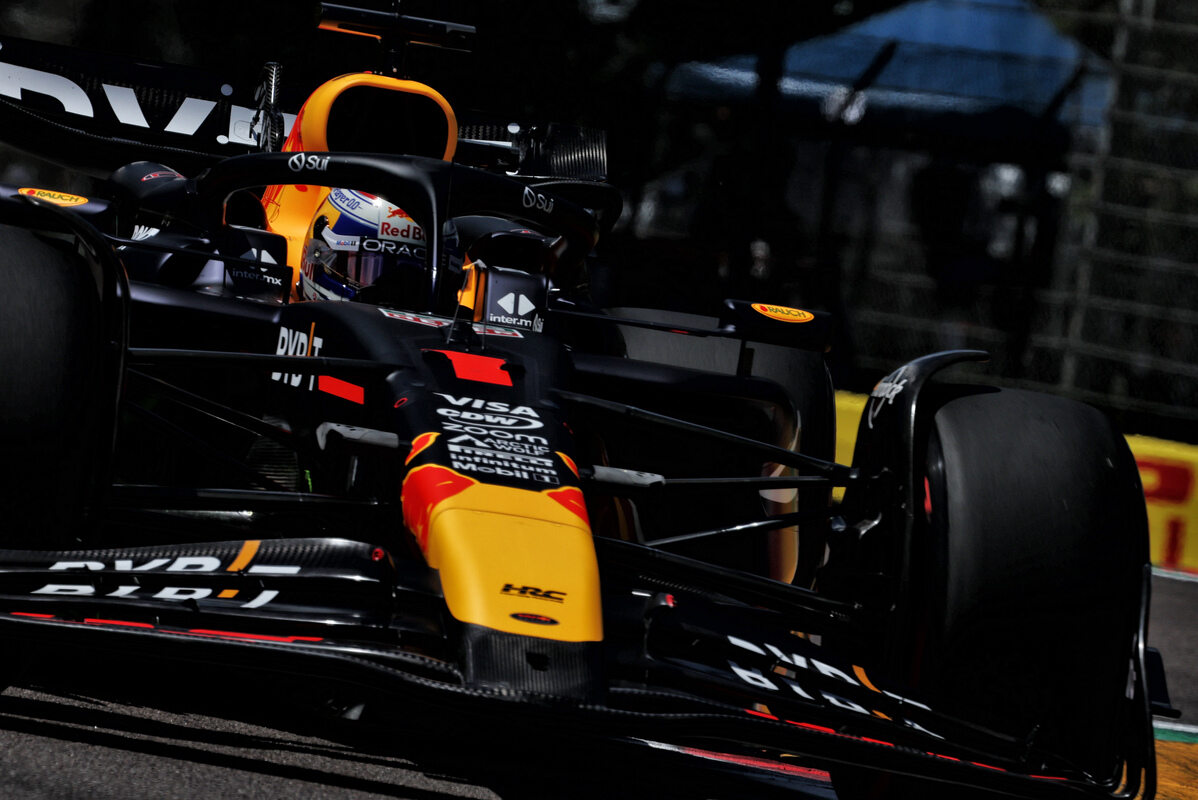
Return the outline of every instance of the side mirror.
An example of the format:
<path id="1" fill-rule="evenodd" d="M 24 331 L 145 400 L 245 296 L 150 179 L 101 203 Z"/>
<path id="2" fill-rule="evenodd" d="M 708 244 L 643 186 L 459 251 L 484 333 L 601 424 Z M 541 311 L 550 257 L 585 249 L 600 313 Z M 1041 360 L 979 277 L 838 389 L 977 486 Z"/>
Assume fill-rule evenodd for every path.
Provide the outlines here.
<path id="1" fill-rule="evenodd" d="M 726 331 L 733 332 L 740 338 L 825 353 L 830 345 L 832 330 L 832 316 L 826 312 L 813 311 L 766 303 L 752 303 L 741 300 L 727 299 L 720 317 L 720 327 Z"/>

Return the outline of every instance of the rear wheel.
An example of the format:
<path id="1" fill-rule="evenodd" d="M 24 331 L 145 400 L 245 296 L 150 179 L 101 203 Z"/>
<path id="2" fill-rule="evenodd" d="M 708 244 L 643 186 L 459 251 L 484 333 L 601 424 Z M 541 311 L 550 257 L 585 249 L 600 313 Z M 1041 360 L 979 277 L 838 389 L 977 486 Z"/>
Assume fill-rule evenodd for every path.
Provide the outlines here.
<path id="1" fill-rule="evenodd" d="M 0 226 L 0 347 L 0 463 L 4 464 L 0 484 L 1 531 L 0 548 L 48 548 L 69 546 L 79 533 L 79 523 L 94 495 L 97 418 L 107 386 L 101 375 L 105 360 L 98 281 L 86 263 L 59 240 L 42 238 L 25 229 Z"/>
<path id="2" fill-rule="evenodd" d="M 926 498 L 916 524 L 906 619 L 900 619 L 888 658 L 892 679 L 914 690 L 939 711 L 1033 742 L 1037 749 L 1060 754 L 1099 778 L 1117 778 L 1131 712 L 1125 697 L 1138 614 L 1147 537 L 1143 495 L 1134 461 L 1124 440 L 1104 416 L 1093 408 L 1060 398 L 1018 390 L 931 387 L 919 403 L 936 409 L 923 430 Z M 957 787 L 931 787 L 910 780 L 858 773 L 836 775 L 838 790 L 845 798 L 975 797 Z"/>

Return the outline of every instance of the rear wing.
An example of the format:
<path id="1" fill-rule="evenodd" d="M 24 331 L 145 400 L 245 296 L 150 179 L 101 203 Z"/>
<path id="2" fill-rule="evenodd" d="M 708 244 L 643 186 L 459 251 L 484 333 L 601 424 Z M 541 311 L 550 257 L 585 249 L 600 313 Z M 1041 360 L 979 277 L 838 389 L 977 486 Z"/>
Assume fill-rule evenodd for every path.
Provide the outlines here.
<path id="1" fill-rule="evenodd" d="M 261 102 L 260 88 L 212 71 L 0 35 L 0 139 L 11 146 L 78 171 L 104 177 L 125 164 L 141 160 L 160 162 L 191 176 L 228 157 L 261 151 Z M 453 131 L 461 145 L 456 162 L 528 177 L 602 181 L 607 171 L 605 136 L 601 131 L 570 126 L 472 120 Z M 305 97 L 287 84 L 285 74 L 272 95 L 282 120 L 282 139 L 290 135 Z"/>
<path id="2" fill-rule="evenodd" d="M 256 110 L 253 87 L 241 87 L 217 74 L 191 68 L 0 36 L 0 129 L 5 143 L 46 159 L 85 172 L 104 176 L 122 165 L 137 160 L 157 160 L 191 175 L 223 158 L 257 150 L 252 125 Z M 295 116 L 287 113 L 284 120 L 289 127 Z"/>

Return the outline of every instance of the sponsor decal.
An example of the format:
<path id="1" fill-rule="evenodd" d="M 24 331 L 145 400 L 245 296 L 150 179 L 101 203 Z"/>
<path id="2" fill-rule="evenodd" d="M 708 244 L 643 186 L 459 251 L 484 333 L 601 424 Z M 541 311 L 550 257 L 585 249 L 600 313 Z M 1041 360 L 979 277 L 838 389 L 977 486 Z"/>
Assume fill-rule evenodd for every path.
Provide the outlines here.
<path id="1" fill-rule="evenodd" d="M 500 270 L 493 273 L 486 291 L 486 301 L 484 317 L 487 321 L 539 332 L 543 331 L 544 319 L 537 311 L 544 303 L 544 281 L 534 276 L 509 270 Z"/>
<path id="2" fill-rule="evenodd" d="M 199 556 L 155 557 L 139 563 L 132 558 L 117 558 L 109 562 L 93 559 L 55 561 L 47 568 L 51 571 L 126 572 L 149 573 L 156 572 L 209 573 L 222 571 L 223 562 L 217 556 L 201 555 Z M 260 540 L 247 540 L 235 558 L 223 570 L 227 572 L 244 572 L 251 574 L 293 575 L 300 573 L 301 567 L 297 565 L 277 565 L 251 564 L 260 544 Z"/>
<path id="3" fill-rule="evenodd" d="M 137 224 L 134 228 L 131 239 L 139 241 L 151 238 L 159 234 L 161 230 L 158 228 Z"/>
<path id="4" fill-rule="evenodd" d="M 278 564 L 251 564 L 258 551 L 260 540 L 245 541 L 236 557 L 227 564 L 216 556 L 200 555 L 149 558 L 141 563 L 132 558 L 120 558 L 109 561 L 90 559 L 54 561 L 48 570 L 67 574 L 81 572 L 92 573 L 187 574 L 238 573 L 258 576 L 295 575 L 301 572 L 300 565 Z M 241 589 L 186 586 L 166 586 L 155 589 L 143 587 L 136 576 L 130 575 L 128 584 L 112 585 L 106 581 L 103 585 L 108 590 L 101 594 L 96 585 L 88 583 L 48 583 L 30 593 L 38 595 L 119 598 L 144 598 L 169 601 L 203 600 L 208 599 L 232 600 L 240 594 Z M 237 604 L 241 608 L 255 608 L 268 604 L 278 596 L 279 591 L 261 589 L 252 599 Z"/>
<path id="5" fill-rule="evenodd" d="M 424 240 L 423 230 L 405 215 L 399 225 L 386 219 L 380 221 L 378 231 L 380 237 L 405 240 L 412 242 L 419 242 Z M 397 213 L 402 214 L 403 212 L 396 209 L 391 212 L 392 217 Z M 419 251 L 423 255 L 423 247 Z"/>
<path id="6" fill-rule="evenodd" d="M 273 276 L 266 274 L 265 271 L 261 272 L 257 272 L 239 267 L 231 267 L 229 270 L 230 275 L 238 279 L 254 281 L 277 287 L 282 287 L 283 282 L 281 277 Z"/>
<path id="7" fill-rule="evenodd" d="M 813 658 L 794 653 L 789 653 L 777 646 L 769 643 L 759 644 L 742 639 L 732 635 L 727 635 L 727 639 L 730 644 L 761 656 L 771 657 L 781 664 L 805 670 L 811 670 L 827 677 L 836 679 L 855 687 L 863 686 L 861 682 L 844 671 Z"/>
<path id="8" fill-rule="evenodd" d="M 1169 461 L 1158 459 L 1137 457 L 1136 462 L 1141 475 L 1146 500 L 1165 504 L 1182 505 L 1191 497 L 1195 481 L 1193 471 L 1189 464 L 1182 461 Z"/>
<path id="9" fill-rule="evenodd" d="M 561 484 L 553 460 L 527 455 L 523 455 L 470 447 L 454 444 L 449 444 L 451 463 L 454 469 L 475 473 L 490 474 L 555 485 Z"/>
<path id="10" fill-rule="evenodd" d="M 339 236 L 329 228 L 327 226 L 320 234 L 322 238 L 332 249 L 340 251 L 356 251 L 361 249 L 361 237 L 357 235 L 347 235 Z"/>
<path id="11" fill-rule="evenodd" d="M 387 309 L 380 309 L 380 312 L 389 318 L 436 328 L 443 328 L 451 324 L 451 320 L 447 318 L 437 317 Z M 473 328 L 476 333 L 492 336 L 498 336 L 512 338 L 523 338 L 523 334 L 516 330 L 479 323 L 474 323 Z"/>
<path id="12" fill-rule="evenodd" d="M 768 677 L 758 668 L 746 668 L 729 659 L 726 665 L 739 680 L 756 688 L 776 692 L 788 691 L 802 700 L 817 702 L 867 716 L 891 719 L 905 726 L 937 738 L 943 737 L 910 720 L 888 716 L 879 711 L 875 711 L 856 701 L 828 691 L 805 687 L 799 683 L 800 672 L 834 680 L 852 688 L 859 699 L 863 699 L 863 692 L 883 695 L 899 703 L 930 711 L 927 705 L 888 691 L 880 690 L 869 681 L 861 667 L 852 666 L 857 678 L 843 670 L 819 660 L 785 650 L 770 643 L 759 644 L 731 635 L 726 635 L 728 643 L 755 655 L 770 658 L 774 661 Z"/>
<path id="13" fill-rule="evenodd" d="M 499 314 L 491 310 L 488 314 L 488 321 L 531 330 L 539 333 L 543 328 L 544 322 L 542 318 L 534 314 L 537 309 L 536 303 L 523 293 L 509 292 L 494 302 L 503 313 Z"/>
<path id="14" fill-rule="evenodd" d="M 540 419 L 539 414 L 529 406 L 513 405 L 503 401 L 497 401 L 465 396 L 457 396 L 439 392 L 435 392 L 436 395 L 442 398 L 454 407 L 461 408 L 468 408 L 515 415 L 536 419 Z"/>
<path id="15" fill-rule="evenodd" d="M 529 320 L 505 315 L 495 314 L 488 314 L 488 322 L 520 327 L 531 330 L 538 333 L 543 330 L 543 320 L 539 317 Z"/>
<path id="16" fill-rule="evenodd" d="M 535 191 L 530 187 L 524 187 L 522 195 L 522 205 L 527 209 L 531 209 L 535 208 L 548 213 L 552 213 L 554 204 L 554 199 Z"/>
<path id="17" fill-rule="evenodd" d="M 0 95 L 23 103 L 29 93 L 52 99 L 60 105 L 62 113 L 93 119 L 97 118 L 95 103 L 106 103 L 118 124 L 145 130 L 152 127 L 134 89 L 124 86 L 89 83 L 87 88 L 64 75 L 0 61 Z M 161 130 L 166 133 L 194 136 L 200 133 L 215 110 L 220 119 L 214 120 L 216 127 L 227 131 L 214 137 L 217 144 L 254 145 L 258 144 L 251 126 L 258 109 L 230 103 L 222 103 L 209 99 L 185 96 Z M 288 134 L 296 119 L 296 115 L 284 112 L 284 137 Z M 230 97 L 233 88 L 223 84 L 218 90 L 222 97 Z M 101 118 L 109 115 L 101 112 Z"/>
<path id="18" fill-rule="evenodd" d="M 248 260 L 260 261 L 265 265 L 277 265 L 278 263 L 268 250 L 261 248 L 251 248 L 240 255 L 240 258 Z M 265 273 L 267 268 L 265 266 L 258 268 Z"/>
<path id="19" fill-rule="evenodd" d="M 556 472 L 554 462 L 550 459 L 537 456 L 504 452 L 481 448 L 477 448 L 450 443 L 447 447 L 451 453 L 460 454 L 456 457 L 470 458 L 475 456 L 502 461 L 504 463 L 512 463 L 526 465 L 531 468 Z"/>
<path id="20" fill-rule="evenodd" d="M 478 435 L 473 435 L 466 433 L 447 440 L 452 443 L 465 445 L 490 451 L 498 451 L 529 455 L 541 456 L 551 452 L 546 438 L 529 434 L 512 434 L 500 431 L 495 432 L 487 431 Z M 499 434 L 504 434 L 510 438 L 501 438 Z"/>
<path id="21" fill-rule="evenodd" d="M 437 414 L 457 424 L 466 424 L 476 427 L 487 429 L 515 430 L 519 429 L 530 430 L 544 427 L 540 421 L 515 417 L 507 415 L 450 408 L 442 408 L 437 410 Z M 459 430 L 459 428 L 450 428 L 444 425 L 445 430 Z"/>
<path id="22" fill-rule="evenodd" d="M 315 335 L 315 322 L 312 322 L 308 331 L 294 329 L 284 326 L 280 326 L 276 347 L 275 355 L 300 356 L 311 357 L 318 356 L 323 345 L 323 338 Z M 305 375 L 273 372 L 270 379 L 298 388 L 304 380 Z M 309 392 L 316 387 L 316 375 L 307 375 Z"/>
<path id="23" fill-rule="evenodd" d="M 330 160 L 329 156 L 325 156 L 301 153 L 295 153 L 287 162 L 289 169 L 294 172 L 300 172 L 306 170 L 321 172 L 326 171 Z"/>
<path id="24" fill-rule="evenodd" d="M 89 202 L 88 198 L 66 193 L 51 190 L 35 188 L 19 188 L 19 194 L 31 197 L 57 205 L 67 207 L 81 205 Z"/>
<path id="25" fill-rule="evenodd" d="M 510 617 L 516 620 L 533 624 L 542 625 L 555 625 L 559 624 L 557 620 L 547 616 L 529 613 L 520 612 L 511 614 Z"/>
<path id="26" fill-rule="evenodd" d="M 558 603 L 563 603 L 567 594 L 565 591 L 555 590 L 543 590 L 539 588 L 525 585 L 517 586 L 511 583 L 505 583 L 500 593 L 509 596 L 538 599 Z"/>
<path id="27" fill-rule="evenodd" d="M 234 278 L 262 284 L 272 287 L 282 288 L 284 284 L 283 274 L 290 275 L 290 270 L 286 269 L 282 270 L 277 269 L 272 271 L 268 265 L 278 266 L 276 260 L 267 250 L 258 248 L 251 248 L 239 256 L 243 259 L 263 262 L 261 267 L 255 268 L 240 264 L 229 265 L 226 270 Z"/>
<path id="28" fill-rule="evenodd" d="M 466 434 L 476 437 L 487 437 L 492 440 L 505 441 L 516 443 L 524 443 L 536 445 L 546 445 L 549 441 L 543 437 L 518 431 L 510 431 L 483 427 L 474 425 L 443 420 L 441 424 L 442 429 L 447 432 Z"/>
<path id="29" fill-rule="evenodd" d="M 444 399 L 450 405 L 436 410 L 437 414 L 449 422 L 442 422 L 443 430 L 459 432 L 459 428 L 452 428 L 448 425 L 467 425 L 487 431 L 533 430 L 542 428 L 544 424 L 535 410 L 527 406 L 513 405 L 499 401 L 490 401 L 466 396 L 460 397 L 438 392 L 436 395 Z"/>
<path id="30" fill-rule="evenodd" d="M 805 310 L 782 306 L 760 303 L 754 303 L 750 306 L 759 313 L 771 319 L 785 322 L 796 323 L 808 322 L 814 319 L 814 314 Z"/>
<path id="31" fill-rule="evenodd" d="M 218 589 L 205 587 L 175 587 L 167 586 L 156 590 L 144 588 L 137 584 L 117 586 L 114 590 L 100 594 L 95 586 L 87 584 L 47 584 L 30 593 L 40 595 L 69 596 L 76 597 L 135 598 L 181 602 L 211 599 L 233 599 L 240 591 L 235 589 L 223 590 L 214 596 Z M 261 590 L 255 597 L 247 602 L 236 604 L 240 608 L 257 608 L 268 604 L 278 596 L 278 590 Z"/>
<path id="32" fill-rule="evenodd" d="M 531 312 L 536 310 L 536 304 L 523 293 L 519 293 L 509 292 L 497 301 L 498 305 L 508 314 L 514 314 L 521 317 L 525 317 Z"/>
<path id="33" fill-rule="evenodd" d="M 899 396 L 910 380 L 906 376 L 908 367 L 904 366 L 880 381 L 871 392 L 868 407 L 866 411 L 868 428 L 872 429 L 876 418 L 884 406 L 893 404 L 895 398 Z"/>
<path id="34" fill-rule="evenodd" d="M 356 211 L 364 205 L 363 201 L 359 196 L 340 188 L 336 188 L 331 191 L 330 201 L 345 211 Z"/>
<path id="35" fill-rule="evenodd" d="M 361 405 L 365 402 L 365 387 L 328 375 L 309 375 L 272 372 L 271 379 L 297 388 L 301 386 L 307 376 L 307 391 L 318 391 Z M 315 321 L 307 331 L 291 329 L 280 325 L 275 354 L 280 355 L 312 357 L 318 356 L 323 345 L 323 338 L 315 335 Z"/>
<path id="36" fill-rule="evenodd" d="M 1198 517 L 1198 495 L 1194 464 L 1198 462 L 1195 449 L 1189 446 L 1150 440 L 1144 437 L 1127 437 L 1136 461 L 1143 486 L 1148 516 L 1150 536 L 1150 554 L 1155 565 L 1171 570 L 1198 571 L 1197 550 L 1193 533 L 1194 522 Z"/>
<path id="37" fill-rule="evenodd" d="M 67 570 L 104 571 L 109 569 L 119 572 L 144 572 L 160 570 L 171 572 L 214 572 L 220 570 L 221 560 L 212 556 L 189 556 L 173 558 L 153 558 L 141 564 L 137 564 L 133 559 L 115 559 L 110 567 L 99 560 L 59 561 L 55 562 L 48 568 L 52 571 Z"/>
<path id="38" fill-rule="evenodd" d="M 397 240 L 365 238 L 360 240 L 360 250 L 367 252 L 373 252 L 404 256 L 422 260 L 426 258 L 426 248 L 418 246 L 414 247 Z"/>

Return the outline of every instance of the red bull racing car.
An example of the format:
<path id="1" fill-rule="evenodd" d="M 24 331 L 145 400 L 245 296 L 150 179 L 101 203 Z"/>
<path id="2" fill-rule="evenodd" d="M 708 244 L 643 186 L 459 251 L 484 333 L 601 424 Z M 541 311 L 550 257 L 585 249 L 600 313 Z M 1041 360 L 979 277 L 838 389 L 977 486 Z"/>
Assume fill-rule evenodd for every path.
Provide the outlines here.
<path id="1" fill-rule="evenodd" d="M 13 79 L 0 105 L 18 137 L 82 137 L 101 153 L 146 152 L 111 174 L 101 198 L 30 186 L 0 186 L 0 455 L 5 463 L 0 561 L 0 637 L 24 654 L 50 647 L 245 666 L 354 687 L 407 720 L 430 714 L 591 735 L 664 754 L 693 753 L 784 790 L 798 768 L 828 772 L 839 797 L 1128 797 L 1154 794 L 1153 713 L 1168 711 L 1158 656 L 1145 646 L 1149 572 L 1143 490 L 1124 440 L 1100 412 L 1068 400 L 1022 391 L 933 381 L 942 370 L 985 354 L 962 350 L 924 356 L 896 369 L 871 393 L 850 465 L 833 462 L 834 398 L 823 360 L 831 329 L 826 314 L 748 297 L 705 316 L 592 305 L 585 290 L 592 251 L 620 213 L 620 194 L 604 183 L 593 137 L 553 152 L 546 138 L 468 131 L 442 96 L 426 85 L 371 72 L 332 79 L 310 96 L 289 128 L 267 100 L 254 116 L 256 152 L 220 158 L 162 144 L 150 120 L 140 141 L 95 130 L 106 120 L 127 135 L 139 95 L 43 68 L 33 44 L 5 41 L 0 64 Z M 407 38 L 458 40 L 464 27 L 393 17 Z M 360 16 L 328 7 L 329 26 L 373 30 Z M 221 110 L 232 134 L 246 109 L 191 97 Z"/>

